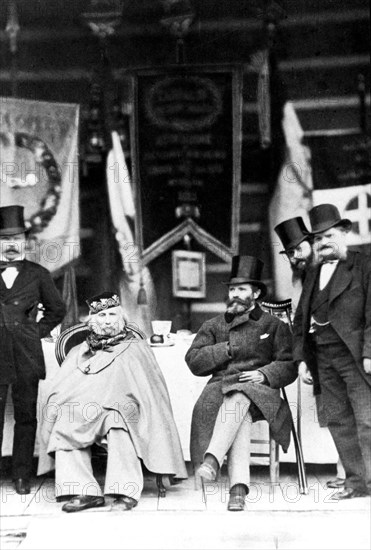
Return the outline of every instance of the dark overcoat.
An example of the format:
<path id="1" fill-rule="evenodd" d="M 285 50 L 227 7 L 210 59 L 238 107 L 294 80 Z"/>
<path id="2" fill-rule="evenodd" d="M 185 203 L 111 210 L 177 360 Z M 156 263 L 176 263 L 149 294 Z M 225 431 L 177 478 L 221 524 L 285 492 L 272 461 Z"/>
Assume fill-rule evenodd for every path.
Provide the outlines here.
<path id="1" fill-rule="evenodd" d="M 364 379 L 371 385 L 371 376 L 364 373 L 362 357 L 371 357 L 371 258 L 358 252 L 348 251 L 346 260 L 340 260 L 332 278 L 329 298 L 328 321 L 349 350 Z M 320 393 L 320 388 L 318 376 L 318 370 L 315 353 L 309 336 L 311 297 L 321 268 L 318 266 L 308 271 L 304 282 L 303 289 L 294 320 L 294 345 L 293 354 L 296 361 L 305 361 L 312 375 L 314 384 L 314 394 Z"/>
<path id="2" fill-rule="evenodd" d="M 0 275 L 0 384 L 12 384 L 17 380 L 17 376 L 21 376 L 25 379 L 45 379 L 45 369 L 44 358 L 40 339 L 46 336 L 57 324 L 61 322 L 65 314 L 65 307 L 48 270 L 36 263 L 24 260 L 12 287 L 8 290 Z M 39 302 L 44 306 L 44 316 L 40 321 L 36 322 Z"/>
<path id="3" fill-rule="evenodd" d="M 212 375 L 193 409 L 191 433 L 191 459 L 195 465 L 199 464 L 202 460 L 211 438 L 218 411 L 222 403 L 224 394 L 235 391 L 242 391 L 252 402 L 250 409 L 253 421 L 267 419 L 273 436 L 286 452 L 289 446 L 292 417 L 287 403 L 281 398 L 279 389 L 293 382 L 297 376 L 297 370 L 292 360 L 291 348 L 292 338 L 288 326 L 277 318 L 263 311 L 257 305 L 252 312 L 236 317 L 230 324 L 225 321 L 224 315 L 220 315 L 204 323 L 200 329 L 185 357 L 187 363 L 191 371 L 198 376 Z M 240 383 L 238 379 L 241 372 L 259 370 L 265 375 L 266 380 L 265 384 L 246 382 Z M 230 345 L 230 357 L 227 347 L 228 341 Z"/>

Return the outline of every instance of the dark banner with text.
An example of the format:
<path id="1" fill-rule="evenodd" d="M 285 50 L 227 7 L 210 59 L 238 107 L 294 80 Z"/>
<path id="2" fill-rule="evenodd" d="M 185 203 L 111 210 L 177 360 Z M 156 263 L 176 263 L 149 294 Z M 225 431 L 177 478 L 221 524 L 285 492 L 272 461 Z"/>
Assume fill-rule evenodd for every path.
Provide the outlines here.
<path id="1" fill-rule="evenodd" d="M 240 177 L 240 106 L 241 100 L 239 71 L 231 67 L 210 67 L 185 66 L 171 68 L 139 71 L 135 76 L 136 96 L 136 148 L 135 177 L 139 192 L 143 248 L 146 249 L 179 225 L 185 218 L 191 218 L 205 231 L 227 247 L 234 247 L 237 235 L 237 214 L 238 188 Z"/>

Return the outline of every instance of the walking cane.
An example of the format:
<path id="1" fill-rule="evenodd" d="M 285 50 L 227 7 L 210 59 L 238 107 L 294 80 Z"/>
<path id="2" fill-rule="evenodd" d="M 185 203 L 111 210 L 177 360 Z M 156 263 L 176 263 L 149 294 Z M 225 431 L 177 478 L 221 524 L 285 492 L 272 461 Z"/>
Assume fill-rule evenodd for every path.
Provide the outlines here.
<path id="1" fill-rule="evenodd" d="M 293 436 L 296 455 L 298 470 L 299 488 L 301 494 L 308 494 L 308 487 L 305 466 L 304 456 L 303 455 L 301 441 L 301 382 L 299 377 L 297 381 L 297 432 L 293 422 L 292 427 L 292 432 Z M 290 304 L 286 311 L 287 316 L 291 333 L 293 333 L 293 326 L 291 318 L 291 299 Z M 283 397 L 288 404 L 288 401 L 286 393 L 284 388 L 282 388 Z"/>
<path id="2" fill-rule="evenodd" d="M 297 431 L 292 418 L 291 432 L 292 432 L 295 450 L 298 473 L 299 490 L 301 494 L 308 494 L 308 487 L 304 459 L 301 442 L 301 396 L 300 379 L 297 380 Z M 277 313 L 280 310 L 285 312 L 287 317 L 291 333 L 293 333 L 293 327 L 291 317 L 291 299 L 279 302 L 262 302 L 262 306 L 268 309 L 271 314 Z M 289 407 L 289 403 L 285 389 L 281 387 L 282 395 Z"/>

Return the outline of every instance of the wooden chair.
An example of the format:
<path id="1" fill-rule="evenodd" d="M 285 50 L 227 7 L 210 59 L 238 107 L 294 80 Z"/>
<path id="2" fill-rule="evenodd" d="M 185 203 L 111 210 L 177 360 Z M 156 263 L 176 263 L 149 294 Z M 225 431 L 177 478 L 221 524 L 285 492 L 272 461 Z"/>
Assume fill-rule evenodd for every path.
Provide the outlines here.
<path id="1" fill-rule="evenodd" d="M 279 482 L 279 446 L 271 435 L 271 431 L 269 429 L 269 439 L 251 439 L 251 443 L 261 445 L 269 445 L 268 452 L 256 452 L 252 451 L 250 454 L 251 457 L 267 457 L 269 460 L 269 466 L 270 480 L 271 484 Z"/>
<path id="2" fill-rule="evenodd" d="M 301 494 L 308 494 L 308 488 L 301 442 L 301 389 L 300 380 L 298 377 L 297 384 L 297 430 L 292 420 L 292 433 L 295 449 L 298 474 L 299 489 Z M 261 304 L 262 309 L 286 322 L 289 326 L 292 333 L 293 328 L 292 321 L 292 299 L 287 299 L 287 300 L 275 302 L 262 301 Z M 281 389 L 282 395 L 285 401 L 289 404 L 286 393 L 284 388 Z M 271 468 L 277 468 L 277 473 L 279 470 L 279 461 L 277 465 L 271 462 L 270 461 Z M 278 458 L 278 451 L 276 451 L 277 460 Z"/>
<path id="3" fill-rule="evenodd" d="M 86 338 L 89 333 L 89 329 L 85 323 L 80 323 L 63 331 L 56 340 L 55 353 L 59 366 L 61 366 L 67 355 L 70 350 L 77 345 L 81 344 Z M 156 474 L 156 482 L 158 490 L 158 494 L 161 498 L 166 496 L 166 489 L 163 482 L 163 474 Z M 126 328 L 132 332 L 138 339 L 145 339 L 146 337 L 145 333 L 138 328 L 134 323 L 127 323 Z M 106 456 L 106 452 L 103 448 L 99 448 L 99 452 L 95 454 L 99 457 Z M 170 475 L 169 478 L 170 485 L 177 483 Z"/>
<path id="4" fill-rule="evenodd" d="M 56 341 L 55 352 L 56 358 L 60 367 L 70 350 L 84 341 L 89 333 L 89 329 L 85 323 L 79 323 L 63 331 L 58 337 Z M 126 326 L 134 335 L 140 339 L 145 339 L 146 337 L 145 333 L 139 329 L 134 323 L 128 323 Z"/>

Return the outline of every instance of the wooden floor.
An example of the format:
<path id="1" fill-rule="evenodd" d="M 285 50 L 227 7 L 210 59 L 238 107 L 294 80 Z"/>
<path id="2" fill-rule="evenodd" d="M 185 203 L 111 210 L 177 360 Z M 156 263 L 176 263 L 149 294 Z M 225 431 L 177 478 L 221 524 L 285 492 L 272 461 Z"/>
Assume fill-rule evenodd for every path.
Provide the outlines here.
<path id="1" fill-rule="evenodd" d="M 8 476 L 0 482 L 1 500 L 0 504 L 1 526 L 0 549 L 64 549 L 68 548 L 89 549 L 143 549 L 172 548 L 176 549 L 213 548 L 253 549 L 257 548 L 302 549 L 370 549 L 370 498 L 355 499 L 340 503 L 329 500 L 335 491 L 324 488 L 327 479 L 334 477 L 334 467 L 312 466 L 307 468 L 309 492 L 306 496 L 299 493 L 295 472 L 292 465 L 282 465 L 279 484 L 272 486 L 269 481 L 268 467 L 253 467 L 250 493 L 247 498 L 245 511 L 238 513 L 227 512 L 228 488 L 224 470 L 219 482 L 206 484 L 206 503 L 201 490 L 196 488 L 193 474 L 182 484 L 173 486 L 167 485 L 167 496 L 159 499 L 154 477 L 146 474 L 144 491 L 138 506 L 130 512 L 124 511 L 111 498 L 107 498 L 105 507 L 69 515 L 61 511 L 62 503 L 57 503 L 54 494 L 54 481 L 52 477 L 40 477 L 34 480 L 31 494 L 24 496 L 17 495 Z M 99 482 L 104 480 L 103 472 L 96 471 Z"/>

